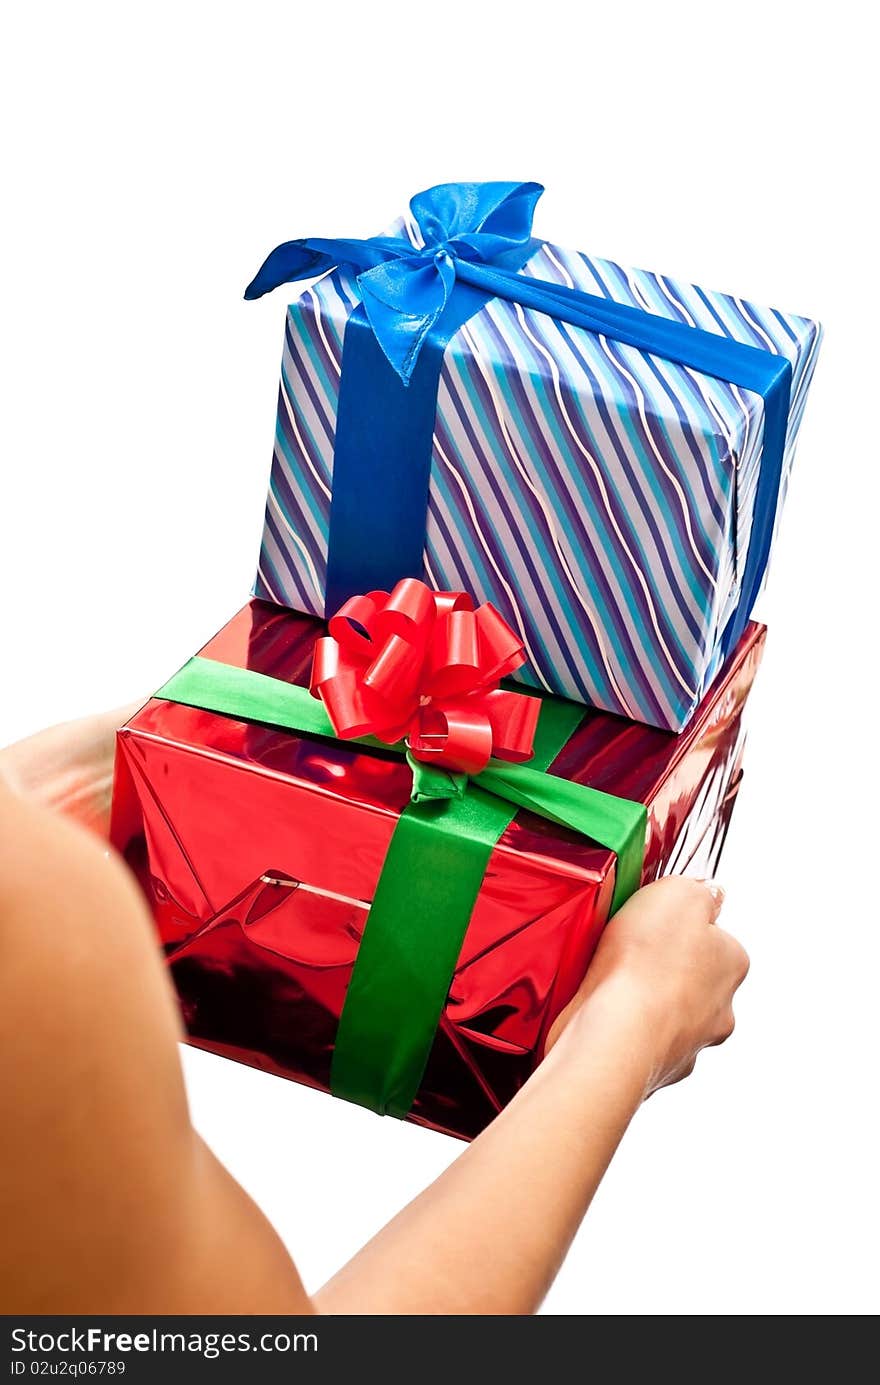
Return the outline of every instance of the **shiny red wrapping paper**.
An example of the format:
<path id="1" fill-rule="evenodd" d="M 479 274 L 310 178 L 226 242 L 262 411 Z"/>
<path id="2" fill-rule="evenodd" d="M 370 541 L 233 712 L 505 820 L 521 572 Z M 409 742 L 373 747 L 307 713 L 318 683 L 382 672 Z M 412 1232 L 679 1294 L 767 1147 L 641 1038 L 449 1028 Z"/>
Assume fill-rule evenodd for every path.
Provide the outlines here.
<path id="1" fill-rule="evenodd" d="M 388 752 L 320 741 L 153 698 L 119 733 L 111 837 L 142 885 L 155 918 L 192 1044 L 327 1091 L 336 1029 L 361 934 L 397 817 L 408 801 L 412 777 L 404 761 Z M 519 1089 L 539 1059 L 545 1033 L 580 982 L 606 919 L 613 889 L 615 858 L 608 850 L 522 810 L 494 848 L 410 1120 L 467 1139 L 479 1132 Z M 766 631 L 753 623 L 683 734 L 676 735 L 591 711 L 552 765 L 552 772 L 649 806 L 644 882 L 673 871 L 711 875 L 723 844 L 740 777 L 743 708 L 760 660 Z M 307 686 L 317 621 L 254 599 L 201 650 L 202 656 Z"/>

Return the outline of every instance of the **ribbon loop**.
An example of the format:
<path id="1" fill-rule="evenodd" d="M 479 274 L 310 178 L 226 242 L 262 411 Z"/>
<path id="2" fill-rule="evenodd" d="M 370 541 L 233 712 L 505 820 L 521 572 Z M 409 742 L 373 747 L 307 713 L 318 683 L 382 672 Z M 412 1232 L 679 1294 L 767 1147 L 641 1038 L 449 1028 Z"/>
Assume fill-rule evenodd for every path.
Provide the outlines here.
<path id="1" fill-rule="evenodd" d="M 524 698 L 515 692 L 498 688 L 484 695 L 483 704 L 492 729 L 493 751 L 495 758 L 514 763 L 523 763 L 530 760 L 541 707 L 540 699 L 533 697 Z"/>
<path id="2" fill-rule="evenodd" d="M 295 282 L 321 274 L 338 264 L 347 264 L 357 271 L 357 281 L 367 319 L 387 359 L 405 384 L 410 380 L 428 333 L 446 310 L 456 279 L 458 260 L 503 268 L 519 268 L 529 245 L 535 206 L 544 189 L 537 183 L 490 182 L 442 184 L 416 195 L 409 204 L 424 241 L 424 249 L 416 249 L 407 237 L 375 237 L 370 240 L 310 238 L 286 242 L 271 252 L 244 293 L 247 300 L 258 298 L 285 282 Z"/>
<path id="3" fill-rule="evenodd" d="M 470 594 L 464 591 L 454 592 L 440 591 L 433 593 L 434 600 L 438 616 L 444 616 L 454 611 L 475 610 L 474 600 Z"/>
<path id="4" fill-rule="evenodd" d="M 358 657 L 369 661 L 374 655 L 373 633 L 382 604 L 388 600 L 388 592 L 375 591 L 365 595 L 350 597 L 328 623 L 329 634 L 349 657 Z"/>
<path id="5" fill-rule="evenodd" d="M 496 680 L 504 678 L 521 665 L 521 643 L 504 619 L 491 603 L 485 602 L 476 613 L 481 645 L 486 652 L 486 659 L 491 671 L 491 677 Z"/>
<path id="6" fill-rule="evenodd" d="M 491 263 L 506 252 L 521 248 L 530 238 L 535 207 L 544 189 L 537 183 L 488 182 L 442 184 L 414 196 L 410 202 L 410 210 L 419 227 L 427 247 L 438 246 L 450 248 L 462 258 Z"/>
<path id="7" fill-rule="evenodd" d="M 466 593 L 434 593 L 416 578 L 402 579 L 390 594 L 378 591 L 348 599 L 329 623 L 329 635 L 316 641 L 309 692 L 323 700 L 335 732 L 343 740 L 370 734 L 391 744 L 405 737 L 414 758 L 453 771 L 472 775 L 480 773 L 494 756 L 518 763 L 531 757 L 539 706 L 534 698 L 497 688 L 501 675 L 525 662 L 525 650 L 513 631 L 488 604 L 476 610 Z"/>
<path id="8" fill-rule="evenodd" d="M 415 578 L 404 578 L 398 582 L 384 602 L 378 615 L 377 628 L 383 637 L 387 633 L 397 633 L 412 641 L 428 632 L 435 617 L 436 609 L 432 594 L 425 584 Z"/>
<path id="9" fill-rule="evenodd" d="M 418 695 L 418 687 L 421 662 L 419 649 L 402 636 L 394 634 L 381 643 L 376 657 L 363 673 L 362 680 L 364 691 L 376 694 L 390 704 L 395 701 L 404 704 Z"/>
<path id="10" fill-rule="evenodd" d="M 431 643 L 428 673 L 425 683 L 425 693 L 435 697 L 450 696 L 470 691 L 486 679 L 487 670 L 481 669 L 480 648 L 477 619 L 474 611 L 460 610 L 451 612 L 437 622 Z"/>
<path id="11" fill-rule="evenodd" d="M 482 708 L 461 703 L 448 703 L 443 707 L 433 704 L 422 709 L 418 715 L 416 732 L 408 739 L 408 747 L 415 759 L 474 776 L 482 772 L 488 764 L 493 752 L 493 732 L 490 720 Z"/>

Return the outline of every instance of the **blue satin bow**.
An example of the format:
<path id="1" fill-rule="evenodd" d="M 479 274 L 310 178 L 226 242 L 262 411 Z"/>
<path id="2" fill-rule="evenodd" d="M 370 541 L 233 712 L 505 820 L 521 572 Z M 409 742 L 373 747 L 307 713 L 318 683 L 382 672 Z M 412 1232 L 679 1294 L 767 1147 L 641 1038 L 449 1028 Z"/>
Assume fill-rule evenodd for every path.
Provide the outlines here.
<path id="1" fill-rule="evenodd" d="M 536 183 L 444 183 L 415 196 L 409 205 L 426 244 L 417 251 L 405 237 L 377 237 L 366 240 L 312 238 L 285 242 L 270 254 L 244 294 L 255 299 L 284 283 L 314 277 L 342 263 L 355 268 L 362 302 L 349 317 L 344 334 L 341 383 L 336 422 L 324 614 L 333 615 L 350 596 L 372 590 L 391 590 L 400 577 L 422 577 L 436 401 L 445 346 L 458 328 L 495 296 L 762 395 L 764 402 L 764 450 L 754 502 L 752 528 L 737 608 L 721 638 L 725 654 L 740 639 L 761 584 L 769 555 L 783 463 L 791 391 L 791 365 L 786 357 L 615 301 L 518 273 L 541 242 L 530 239 L 534 208 L 544 188 Z"/>
<path id="2" fill-rule="evenodd" d="M 543 187 L 536 183 L 445 183 L 414 196 L 409 207 L 424 239 L 424 248 L 416 250 L 406 237 L 376 237 L 368 240 L 311 238 L 286 242 L 272 251 L 245 292 L 246 300 L 258 298 L 283 283 L 314 277 L 343 262 L 360 270 L 356 279 L 369 324 L 387 359 L 403 381 L 408 385 L 427 335 L 446 309 L 457 277 L 477 287 L 485 287 L 491 296 L 495 291 L 470 267 L 484 265 L 518 270 L 538 243 L 531 241 L 532 219 Z"/>

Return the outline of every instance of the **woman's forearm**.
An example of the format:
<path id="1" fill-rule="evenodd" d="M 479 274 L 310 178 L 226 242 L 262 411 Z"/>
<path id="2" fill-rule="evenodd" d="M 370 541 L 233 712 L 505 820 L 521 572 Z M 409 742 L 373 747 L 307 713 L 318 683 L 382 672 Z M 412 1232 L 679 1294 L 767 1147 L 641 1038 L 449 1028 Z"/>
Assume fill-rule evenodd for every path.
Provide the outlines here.
<path id="1" fill-rule="evenodd" d="M 325 1313 L 396 1314 L 528 1314 L 534 1312 L 548 1289 L 619 1142 L 648 1089 L 651 1071 L 636 1026 L 620 1007 L 597 1005 L 569 1028 L 515 1100 L 433 1185 L 401 1212 L 316 1296 L 317 1307 Z"/>

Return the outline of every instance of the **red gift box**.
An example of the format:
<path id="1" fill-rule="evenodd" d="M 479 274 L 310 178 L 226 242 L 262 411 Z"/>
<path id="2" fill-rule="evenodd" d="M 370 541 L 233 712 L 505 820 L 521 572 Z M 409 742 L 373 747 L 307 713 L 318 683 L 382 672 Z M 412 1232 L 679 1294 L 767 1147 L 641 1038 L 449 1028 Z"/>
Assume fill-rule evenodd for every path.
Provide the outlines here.
<path id="1" fill-rule="evenodd" d="M 336 1030 L 363 930 L 396 822 L 410 797 L 412 777 L 406 762 L 389 751 L 318 739 L 154 698 L 119 731 L 111 838 L 139 879 L 155 916 L 192 1044 L 328 1091 Z M 548 1027 L 576 990 L 607 918 L 614 885 L 614 853 L 523 809 L 493 847 L 410 1120 L 470 1139 L 509 1101 L 537 1064 Z M 553 774 L 648 806 L 643 883 L 674 871 L 710 876 L 720 853 L 740 778 L 743 708 L 762 654 L 765 629 L 753 623 L 683 734 L 677 735 L 590 711 L 551 766 Z M 318 622 L 254 599 L 201 652 L 203 657 L 307 687 Z"/>

